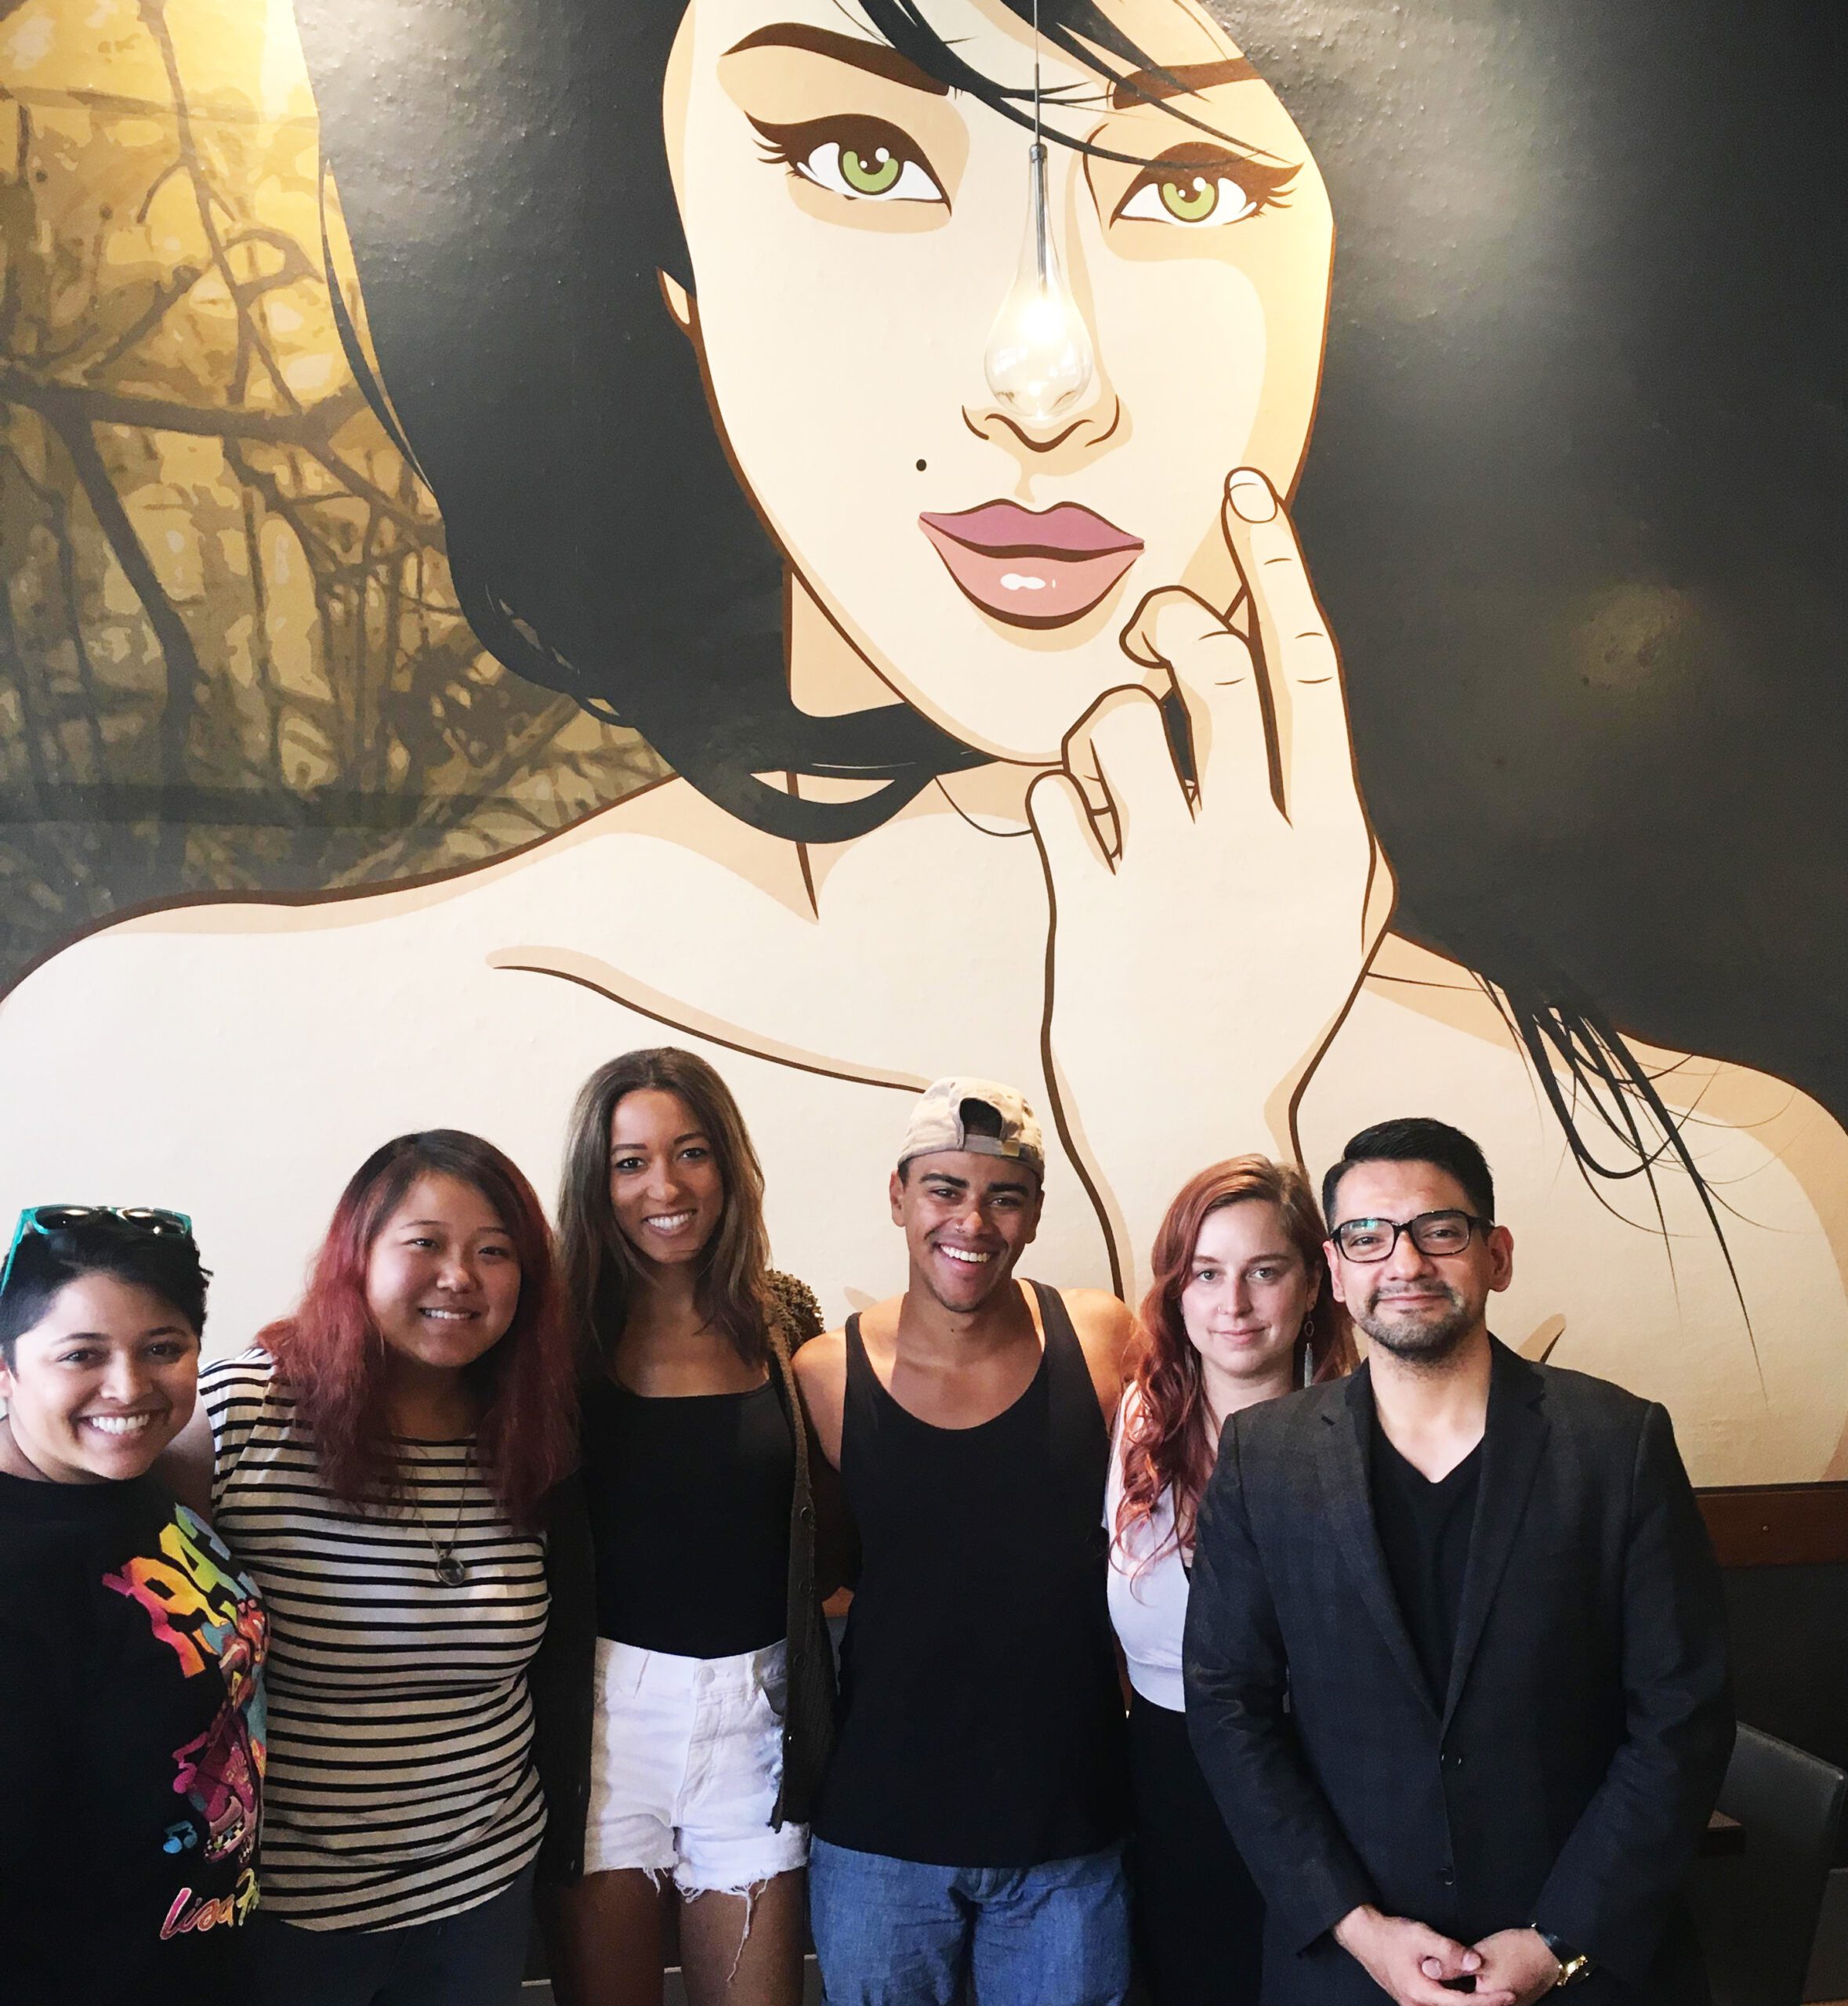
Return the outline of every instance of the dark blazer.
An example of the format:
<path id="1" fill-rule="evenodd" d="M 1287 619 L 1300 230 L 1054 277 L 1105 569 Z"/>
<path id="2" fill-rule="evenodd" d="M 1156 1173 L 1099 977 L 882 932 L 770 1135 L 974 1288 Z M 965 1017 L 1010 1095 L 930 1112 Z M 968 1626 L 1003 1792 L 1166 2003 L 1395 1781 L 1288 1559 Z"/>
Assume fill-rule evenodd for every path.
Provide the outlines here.
<path id="1" fill-rule="evenodd" d="M 1718 1570 L 1664 1409 L 1585 1374 L 1529 1363 L 1496 1342 L 1478 1501 L 1448 1693 L 1433 1696 L 1405 1629 L 1375 1528 L 1369 1486 L 1373 1397 L 1368 1370 L 1234 1414 L 1201 1509 L 1183 1655 L 1190 1737 L 1215 1797 L 1266 1899 L 1264 2006 L 1378 2006 L 1382 1994 L 1327 1932 L 1357 1904 L 1414 1917 L 1467 1943 L 1502 1928 L 1537 1925 L 1594 1958 L 1600 1971 L 1570 1997 L 1669 2006 L 1706 1996 L 1676 1917 L 1678 1890 L 1716 1798 L 1734 1737 Z"/>
<path id="2" fill-rule="evenodd" d="M 540 1879 L 556 1885 L 581 1877 L 591 1778 L 596 1631 L 596 1559 L 588 1507 L 580 1475 L 574 1473 L 548 1498 L 545 1515 L 549 1610 L 546 1632 L 528 1673 L 535 1717 L 535 1763 L 549 1806 L 546 1832 L 538 1863 Z M 794 1278 L 771 1271 L 774 1316 L 766 1331 L 774 1384 L 792 1432 L 795 1457 L 788 1588 L 787 1693 L 782 1736 L 783 1774 L 771 1823 L 808 1822 L 834 1743 L 836 1702 L 834 1660 L 821 1605 L 810 1438 L 792 1363 L 792 1351 L 820 1330 L 821 1320 L 810 1292 Z"/>

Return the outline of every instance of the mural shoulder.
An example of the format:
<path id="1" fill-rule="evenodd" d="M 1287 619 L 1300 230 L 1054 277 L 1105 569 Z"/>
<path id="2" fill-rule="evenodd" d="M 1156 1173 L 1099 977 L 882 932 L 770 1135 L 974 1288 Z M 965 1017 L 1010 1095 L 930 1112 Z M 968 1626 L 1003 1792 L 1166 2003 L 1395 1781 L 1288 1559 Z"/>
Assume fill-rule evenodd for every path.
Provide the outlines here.
<path id="1" fill-rule="evenodd" d="M 813 903 L 801 847 L 747 824 L 711 802 L 687 781 L 676 778 L 658 783 L 636 794 L 580 826 L 611 835 L 644 835 L 673 844 L 703 863 L 716 862 L 793 909 L 812 915 Z"/>
<path id="2" fill-rule="evenodd" d="M 1725 1183 L 1742 1217 L 1727 1216 L 1729 1235 L 1743 1229 L 1745 1219 L 1764 1214 L 1766 1198 L 1744 1187 L 1751 1179 L 1788 1177 L 1796 1188 L 1795 1208 L 1781 1211 L 1776 1222 L 1782 1230 L 1805 1229 L 1799 1210 L 1805 1201 L 1848 1273 L 1848 1132 L 1836 1114 L 1802 1088 L 1773 1074 L 1731 1061 L 1683 1054 L 1632 1040 L 1632 1048 L 1651 1076 L 1665 1106 L 1688 1117 L 1682 1130 L 1691 1154 L 1712 1183 Z"/>
<path id="3" fill-rule="evenodd" d="M 1702 1116 L 1753 1134 L 1768 1153 L 1784 1159 L 1806 1156 L 1832 1165 L 1837 1177 L 1848 1171 L 1848 1134 L 1835 1113 L 1800 1087 L 1774 1074 L 1731 1060 L 1688 1055 L 1632 1038 L 1632 1048 L 1649 1068 L 1665 1102 L 1677 1106 L 1698 1107 Z"/>
<path id="4" fill-rule="evenodd" d="M 545 896 L 551 885 L 596 885 L 602 901 L 627 886 L 632 896 L 661 900 L 678 912 L 716 887 L 741 881 L 808 918 L 813 911 L 799 848 L 744 825 L 714 806 L 683 780 L 661 781 L 572 826 L 500 856 L 458 871 L 307 891 L 256 895 L 215 893 L 168 900 L 118 915 L 71 940 L 20 976 L 19 987 L 45 969 L 71 969 L 89 953 L 132 937 L 161 935 L 253 936 L 332 930 L 393 921 L 441 907 L 466 930 L 471 912 L 498 936 L 505 931 L 506 905 Z M 665 885 L 657 848 L 645 873 L 629 865 L 629 852 L 643 842 L 671 845 L 685 863 Z"/>

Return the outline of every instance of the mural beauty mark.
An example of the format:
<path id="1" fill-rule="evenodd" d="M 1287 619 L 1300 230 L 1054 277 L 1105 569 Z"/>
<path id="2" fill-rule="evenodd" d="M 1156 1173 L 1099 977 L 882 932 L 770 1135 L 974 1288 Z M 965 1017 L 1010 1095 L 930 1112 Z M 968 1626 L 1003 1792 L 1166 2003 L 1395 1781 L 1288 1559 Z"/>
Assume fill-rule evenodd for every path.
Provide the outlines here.
<path id="1" fill-rule="evenodd" d="M 1318 162 L 1282 103 L 1221 26 L 1178 0 L 1045 0 L 1055 227 L 1098 361 L 1083 397 L 1039 422 L 989 395 L 981 350 L 1019 250 L 1031 35 L 1000 0 L 861 0 L 509 9 L 502 0 L 397 0 L 364 12 L 305 0 L 298 9 L 327 169 L 312 245 L 371 416 L 346 400 L 284 441 L 288 468 L 320 467 L 368 634 L 377 552 L 444 592 L 419 482 L 440 509 L 454 605 L 420 606 L 495 704 L 531 703 L 524 771 L 573 730 L 537 689 L 635 732 L 679 775 L 463 877 L 313 903 L 194 905 L 124 922 L 51 956 L 0 1008 L 0 1071 L 16 1180 L 187 1202 L 219 1272 L 214 1323 L 238 1340 L 293 1288 L 308 1230 L 351 1161 L 392 1130 L 447 1122 L 489 1133 L 544 1179 L 577 1081 L 611 1052 L 670 1035 L 703 1045 L 732 1078 L 765 1157 L 777 1255 L 830 1302 L 891 1287 L 894 1253 L 877 1203 L 904 1091 L 958 1070 L 1024 1083 L 1060 1139 L 1045 1271 L 1132 1287 L 1162 1206 L 1194 1168 L 1253 1146 L 1321 1166 L 1363 1122 L 1408 1110 L 1443 1114 L 1484 1141 L 1520 1246 L 1505 1335 L 1669 1401 L 1699 1481 L 1803 1480 L 1839 1468 L 1848 1407 L 1848 1138 L 1816 1103 L 1765 1074 L 1622 1038 L 1586 1002 L 1500 986 L 1392 931 L 1393 879 L 1358 788 L 1339 655 L 1289 515 L 1320 384 L 1335 226 Z M 259 658 L 276 522 L 310 551 L 308 498 L 272 473 L 255 541 L 228 525 L 219 600 L 253 606 L 239 664 Z M 228 277 L 240 425 L 264 401 L 248 260 Z M 324 870 L 321 885 L 458 860 L 454 847 L 408 845 Z M 349 423 L 399 484 L 401 506 L 329 443 Z M 264 74 L 295 77 L 289 23 L 263 16 Z M 132 522 L 96 573 L 111 589 L 154 525 Z M 74 1128 L 63 1082 L 82 1075 L 107 1119 Z M 386 658 L 420 672 L 388 594 Z M 453 782 L 463 803 L 491 748 L 470 740 Z M 80 473 L 91 428 L 46 419 Z M 171 681 L 177 638 L 136 588 Z M 254 448 L 228 494 L 248 520 Z"/>

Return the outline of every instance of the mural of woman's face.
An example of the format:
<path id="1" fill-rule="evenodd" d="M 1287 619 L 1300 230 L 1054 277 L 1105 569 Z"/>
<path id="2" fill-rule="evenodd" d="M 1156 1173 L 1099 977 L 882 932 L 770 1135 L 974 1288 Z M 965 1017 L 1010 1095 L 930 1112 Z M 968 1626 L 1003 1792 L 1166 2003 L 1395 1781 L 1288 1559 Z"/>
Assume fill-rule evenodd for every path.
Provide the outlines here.
<path id="1" fill-rule="evenodd" d="M 1042 66 L 1051 126 L 1145 166 L 1049 146 L 1049 176 L 1056 243 L 1096 355 L 1089 389 L 1048 419 L 1024 418 L 991 393 L 983 367 L 989 330 L 1018 265 L 1027 206 L 1027 134 L 985 105 L 916 69 L 835 0 L 693 0 L 676 42 L 665 99 L 668 147 L 692 263 L 694 323 L 719 422 L 741 476 L 806 589 L 894 690 L 956 736 L 1000 758 L 1043 764 L 1100 693 L 1141 676 L 1118 637 L 1144 592 L 1181 584 L 1225 610 L 1238 585 L 1219 525 L 1226 474 L 1256 465 L 1287 492 L 1306 445 L 1319 373 L 1333 231 L 1325 190 L 1299 133 L 1223 32 L 1183 0 L 1111 0 L 1106 11 L 1168 75 L 1147 79 L 1160 103 L 1110 92 L 1095 75 L 1049 49 Z M 937 0 L 930 24 L 977 71 L 1017 89 L 1031 81 L 1031 32 L 994 0 Z"/>

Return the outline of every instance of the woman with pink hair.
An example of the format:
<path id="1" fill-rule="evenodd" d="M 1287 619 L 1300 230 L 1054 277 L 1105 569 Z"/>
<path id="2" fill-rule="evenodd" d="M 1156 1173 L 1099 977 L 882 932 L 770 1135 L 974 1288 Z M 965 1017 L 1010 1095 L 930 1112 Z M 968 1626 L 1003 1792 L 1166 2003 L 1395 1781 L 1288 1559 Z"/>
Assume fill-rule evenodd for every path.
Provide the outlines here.
<path id="1" fill-rule="evenodd" d="M 575 1462 L 574 1374 L 545 1215 L 525 1176 L 492 1144 L 455 1130 L 401 1135 L 371 1153 L 342 1193 L 297 1311 L 202 1374 L 205 1417 L 185 1445 L 222 1537 L 263 1589 L 271 1614 L 273 1663 L 263 1909 L 250 1929 L 242 1983 L 252 2006 L 385 2006 L 412 1998 L 447 2006 L 508 2006 L 517 1997 L 530 1926 L 531 1882 L 547 1820 L 541 1758 L 555 1743 L 538 1733 L 528 1675 L 549 1628 L 552 1582 L 570 1542 L 548 1537 L 548 1506 Z M 553 1648 L 570 1645 L 570 1620 L 551 1622 Z M 567 1794 L 574 1764 L 560 1748 L 559 1765 Z"/>

